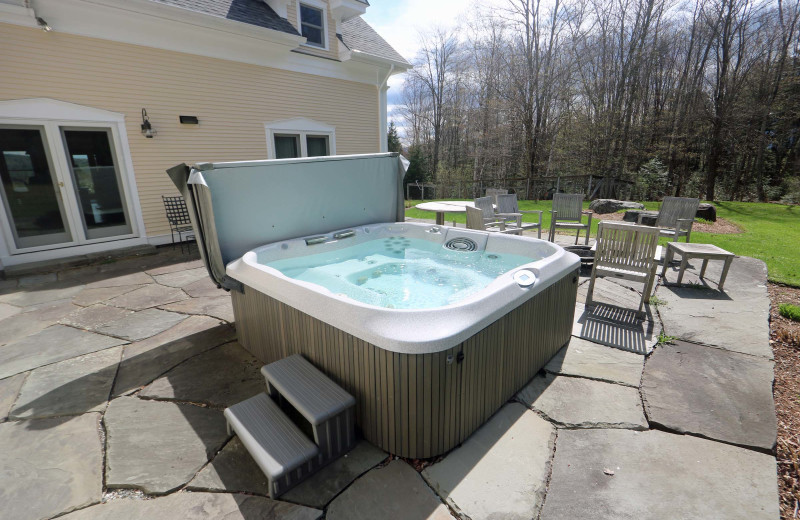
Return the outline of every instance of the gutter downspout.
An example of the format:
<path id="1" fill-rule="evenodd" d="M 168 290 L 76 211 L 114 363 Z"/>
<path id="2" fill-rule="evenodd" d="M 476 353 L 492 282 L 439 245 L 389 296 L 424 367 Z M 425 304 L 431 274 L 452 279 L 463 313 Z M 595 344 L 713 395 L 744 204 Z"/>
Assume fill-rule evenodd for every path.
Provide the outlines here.
<path id="1" fill-rule="evenodd" d="M 388 115 L 387 96 L 386 92 L 388 89 L 387 85 L 389 77 L 391 76 L 395 69 L 395 65 L 391 63 L 389 71 L 384 79 L 380 83 L 376 83 L 376 88 L 378 89 L 379 121 L 379 152 L 387 152 L 388 150 L 387 136 L 388 124 Z M 378 73 L 376 70 L 376 77 Z"/>

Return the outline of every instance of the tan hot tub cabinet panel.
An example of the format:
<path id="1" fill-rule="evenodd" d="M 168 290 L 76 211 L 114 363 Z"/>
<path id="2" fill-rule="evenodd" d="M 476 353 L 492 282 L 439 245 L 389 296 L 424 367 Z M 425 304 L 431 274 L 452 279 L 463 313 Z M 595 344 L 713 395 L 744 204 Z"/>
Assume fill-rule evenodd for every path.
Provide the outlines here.
<path id="1" fill-rule="evenodd" d="M 166 171 L 186 201 L 202 259 L 213 281 L 226 290 L 241 290 L 242 284 L 226 275 L 225 266 L 254 248 L 270 243 L 379 222 L 404 222 L 403 178 L 408 167 L 408 161 L 398 153 L 381 153 L 292 159 L 200 164 L 192 167 L 180 163 Z"/>
<path id="2" fill-rule="evenodd" d="M 559 280 L 471 337 L 449 349 L 429 354 L 403 354 L 383 349 L 351 335 L 247 286 L 243 292 L 231 292 L 238 337 L 243 347 L 266 364 L 293 354 L 301 354 L 356 398 L 356 423 L 368 441 L 393 454 L 413 458 L 430 458 L 449 451 L 462 442 L 523 387 L 569 339 L 574 313 L 577 290 L 577 272 Z"/>

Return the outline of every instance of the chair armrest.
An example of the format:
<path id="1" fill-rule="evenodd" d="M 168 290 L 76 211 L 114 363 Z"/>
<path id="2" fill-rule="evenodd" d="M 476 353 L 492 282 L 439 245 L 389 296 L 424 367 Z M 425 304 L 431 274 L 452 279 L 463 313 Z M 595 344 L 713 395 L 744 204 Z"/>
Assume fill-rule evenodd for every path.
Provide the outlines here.
<path id="1" fill-rule="evenodd" d="M 537 213 L 540 215 L 544 214 L 542 210 L 520 210 L 520 213 L 525 214 L 533 213 Z"/>
<path id="2" fill-rule="evenodd" d="M 593 213 L 593 211 L 591 210 L 583 210 L 581 213 L 584 215 L 592 215 Z"/>
<path id="3" fill-rule="evenodd" d="M 495 216 L 508 217 L 513 217 L 522 216 L 522 213 L 495 213 Z"/>
<path id="4" fill-rule="evenodd" d="M 694 220 L 695 219 L 676 219 L 676 228 L 680 229 L 681 228 L 686 227 L 684 228 L 689 229 L 693 226 Z"/>

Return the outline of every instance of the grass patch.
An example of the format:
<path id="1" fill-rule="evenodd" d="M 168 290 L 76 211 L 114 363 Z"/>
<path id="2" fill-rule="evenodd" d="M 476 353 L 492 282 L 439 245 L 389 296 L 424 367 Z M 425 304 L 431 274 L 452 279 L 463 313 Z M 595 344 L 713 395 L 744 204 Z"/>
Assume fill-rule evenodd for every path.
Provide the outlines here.
<path id="1" fill-rule="evenodd" d="M 741 256 L 750 256 L 763 260 L 768 266 L 770 281 L 800 288 L 800 224 L 800 206 L 762 203 L 716 202 L 717 216 L 734 223 L 742 229 L 742 233 L 732 234 L 720 234 L 697 232 L 692 232 L 692 242 L 710 243 Z M 545 236 L 549 228 L 551 201 L 519 201 L 520 210 L 543 210 L 542 228 Z M 417 210 L 414 206 L 422 201 L 406 201 L 406 216 L 411 218 L 434 219 L 436 213 Z M 465 223 L 465 213 L 447 214 L 445 222 Z M 594 215 L 592 222 L 592 236 L 596 236 L 597 226 L 603 215 Z M 643 202 L 647 210 L 659 210 L 660 202 Z M 525 222 L 536 222 L 536 215 L 527 214 L 522 217 Z M 585 202 L 584 206 L 587 210 L 589 203 Z M 661 243 L 668 242 L 665 237 Z"/>
<path id="2" fill-rule="evenodd" d="M 673 344 L 677 337 L 664 334 L 662 330 L 659 334 L 657 342 L 660 345 Z"/>
<path id="3" fill-rule="evenodd" d="M 788 303 L 783 303 L 779 305 L 779 309 L 780 315 L 788 319 L 795 321 L 800 322 L 800 306 Z"/>
<path id="4" fill-rule="evenodd" d="M 649 304 L 649 305 L 657 307 L 663 305 L 667 304 L 667 301 L 659 298 L 654 294 L 650 297 Z"/>

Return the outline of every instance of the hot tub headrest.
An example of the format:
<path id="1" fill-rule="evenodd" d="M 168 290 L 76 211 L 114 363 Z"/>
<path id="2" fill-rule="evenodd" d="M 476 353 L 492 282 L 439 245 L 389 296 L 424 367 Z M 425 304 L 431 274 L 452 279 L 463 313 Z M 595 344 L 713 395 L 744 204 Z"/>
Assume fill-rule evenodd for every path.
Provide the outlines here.
<path id="1" fill-rule="evenodd" d="M 368 224 L 404 220 L 404 205 L 402 181 L 409 163 L 397 153 L 376 154 L 222 163 L 204 163 L 190 168 L 184 164 L 166 170 L 186 201 L 201 254 L 211 276 L 218 284 L 230 288 L 225 275 L 225 265 L 253 248 L 273 242 Z"/>

